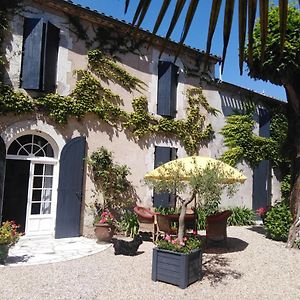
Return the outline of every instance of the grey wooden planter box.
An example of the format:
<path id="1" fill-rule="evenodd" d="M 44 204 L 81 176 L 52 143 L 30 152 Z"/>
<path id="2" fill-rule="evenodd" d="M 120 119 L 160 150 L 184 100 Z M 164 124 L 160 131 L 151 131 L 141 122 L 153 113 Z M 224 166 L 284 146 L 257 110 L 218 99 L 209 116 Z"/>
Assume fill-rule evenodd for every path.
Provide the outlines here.
<path id="1" fill-rule="evenodd" d="M 181 253 L 155 248 L 153 250 L 152 273 L 152 281 L 161 281 L 179 286 L 181 288 L 186 288 L 190 284 L 197 281 L 201 278 L 202 274 L 202 250 L 198 249 L 188 254 Z"/>

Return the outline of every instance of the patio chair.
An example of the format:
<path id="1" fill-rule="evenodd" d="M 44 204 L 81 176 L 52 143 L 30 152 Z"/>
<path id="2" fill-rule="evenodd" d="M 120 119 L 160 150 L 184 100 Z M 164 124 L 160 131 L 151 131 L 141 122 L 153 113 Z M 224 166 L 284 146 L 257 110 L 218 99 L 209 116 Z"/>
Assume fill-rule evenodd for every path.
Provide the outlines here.
<path id="1" fill-rule="evenodd" d="M 206 243 L 207 245 L 209 241 L 216 242 L 224 242 L 227 248 L 227 220 L 230 216 L 233 213 L 229 210 L 225 210 L 225 211 L 208 216 L 207 215 L 206 222 Z"/>
<path id="2" fill-rule="evenodd" d="M 154 217 L 155 215 L 155 213 L 151 211 L 151 210 L 144 207 L 136 206 L 134 207 L 134 211 L 137 216 L 138 221 L 139 225 L 139 231 L 142 232 L 151 232 L 152 234 L 153 240 L 154 242 L 156 237 L 157 227 L 156 222 Z"/>
<path id="3" fill-rule="evenodd" d="M 157 237 L 161 234 L 167 235 L 165 234 L 172 235 L 177 235 L 177 228 L 172 227 L 170 218 L 168 218 L 168 215 L 157 214 L 156 216 L 157 222 Z"/>

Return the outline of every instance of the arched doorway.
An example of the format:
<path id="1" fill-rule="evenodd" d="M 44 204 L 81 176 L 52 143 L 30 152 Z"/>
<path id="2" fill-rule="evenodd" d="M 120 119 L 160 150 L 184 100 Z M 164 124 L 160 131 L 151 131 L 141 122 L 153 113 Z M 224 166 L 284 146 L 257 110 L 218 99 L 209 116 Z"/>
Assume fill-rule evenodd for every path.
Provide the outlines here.
<path id="1" fill-rule="evenodd" d="M 53 235 L 54 231 L 56 210 L 58 173 L 57 168 L 58 159 L 53 146 L 48 139 L 41 135 L 35 134 L 26 134 L 18 137 L 10 143 L 7 151 L 6 162 L 6 173 L 5 178 L 2 220 L 14 220 L 21 225 L 26 235 Z"/>

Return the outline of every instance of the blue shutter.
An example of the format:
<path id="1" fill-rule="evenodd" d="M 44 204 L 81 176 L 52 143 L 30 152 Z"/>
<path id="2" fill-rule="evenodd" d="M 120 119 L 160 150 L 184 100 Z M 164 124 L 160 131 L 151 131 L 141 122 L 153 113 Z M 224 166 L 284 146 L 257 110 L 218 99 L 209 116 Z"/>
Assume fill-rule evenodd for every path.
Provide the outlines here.
<path id="1" fill-rule="evenodd" d="M 271 201 L 270 196 L 271 198 L 271 166 L 269 160 L 262 160 L 258 165 L 253 171 L 253 189 L 252 204 L 252 208 L 255 210 L 261 207 L 265 207 L 270 205 Z M 259 136 L 268 138 L 270 135 L 270 116 L 268 111 L 264 109 L 259 109 Z"/>
<path id="2" fill-rule="evenodd" d="M 43 26 L 43 21 L 40 19 L 25 18 L 24 24 L 23 43 L 22 71 L 21 82 L 21 87 L 25 89 L 36 90 L 40 90 L 41 70 L 41 58 L 42 48 Z"/>
<path id="3" fill-rule="evenodd" d="M 168 117 L 176 118 L 176 101 L 177 89 L 178 67 L 170 62 L 159 62 L 158 67 L 158 84 L 157 107 L 157 114 Z"/>
<path id="4" fill-rule="evenodd" d="M 84 166 L 85 149 L 86 145 L 85 137 L 77 137 L 68 142 L 63 148 L 60 161 L 60 167 L 58 191 L 57 212 L 56 219 L 55 238 L 62 238 L 80 236 L 80 220 L 81 212 L 82 190 Z"/>
<path id="5" fill-rule="evenodd" d="M 155 169 L 158 166 L 176 158 L 177 149 L 168 147 L 155 147 L 155 152 L 154 165 Z M 169 193 L 165 192 L 163 193 L 159 193 L 159 194 L 154 191 L 153 198 L 153 203 L 154 207 L 169 207 L 173 205 L 174 203 L 174 197 Z"/>
<path id="6" fill-rule="evenodd" d="M 2 138 L 0 136 L 0 225 L 2 221 L 2 217 L 3 199 L 5 174 L 6 162 L 6 149 L 5 144 Z"/>
<path id="7" fill-rule="evenodd" d="M 43 76 L 43 91 L 48 92 L 55 92 L 56 88 L 56 80 L 57 62 L 58 52 L 59 40 L 60 30 L 52 24 L 49 21 L 46 26 L 45 35 L 44 59 Z"/>

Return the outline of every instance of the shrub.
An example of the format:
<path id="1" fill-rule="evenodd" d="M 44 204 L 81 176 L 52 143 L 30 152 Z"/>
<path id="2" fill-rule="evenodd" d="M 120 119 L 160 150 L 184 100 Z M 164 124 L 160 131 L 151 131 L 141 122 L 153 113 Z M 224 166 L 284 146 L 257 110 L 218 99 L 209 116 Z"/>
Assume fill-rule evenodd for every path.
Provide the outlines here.
<path id="1" fill-rule="evenodd" d="M 287 241 L 289 229 L 291 227 L 292 223 L 292 217 L 289 208 L 284 202 L 280 202 L 271 208 L 267 213 L 264 222 L 264 226 L 266 230 L 267 234 L 267 238 L 268 237 L 275 240 L 283 241 Z"/>
<path id="2" fill-rule="evenodd" d="M 126 236 L 128 236 L 133 237 L 137 235 L 139 230 L 139 225 L 138 220 L 136 214 L 128 210 L 126 210 L 122 216 L 120 222 L 118 222 L 118 229 L 123 232 L 125 232 Z"/>
<path id="3" fill-rule="evenodd" d="M 232 215 L 229 217 L 227 222 L 229 226 L 240 226 L 253 225 L 254 223 L 254 217 L 255 217 L 254 213 L 251 209 L 244 207 L 231 207 L 233 208 L 228 208 L 232 211 Z"/>
<path id="4" fill-rule="evenodd" d="M 295 243 L 297 247 L 298 248 L 300 249 L 300 237 L 298 240 L 297 239 Z"/>

